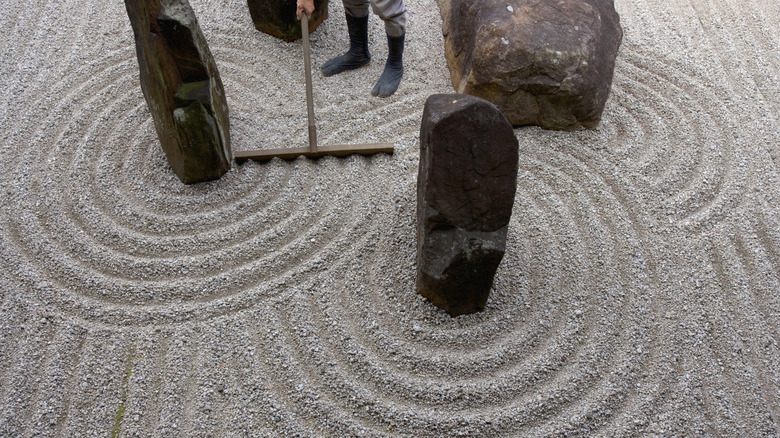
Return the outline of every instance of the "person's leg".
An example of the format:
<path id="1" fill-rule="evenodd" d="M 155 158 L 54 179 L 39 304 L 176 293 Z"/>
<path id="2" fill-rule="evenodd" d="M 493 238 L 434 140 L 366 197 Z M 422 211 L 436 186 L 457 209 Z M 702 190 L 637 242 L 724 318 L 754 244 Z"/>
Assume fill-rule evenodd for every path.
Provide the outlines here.
<path id="1" fill-rule="evenodd" d="M 360 17 L 360 18 L 368 16 L 369 12 L 369 0 L 342 0 L 344 7 L 346 13 L 354 17 Z"/>
<path id="2" fill-rule="evenodd" d="M 347 52 L 340 56 L 332 59 L 324 63 L 321 68 L 322 72 L 324 76 L 331 76 L 347 70 L 358 68 L 368 64 L 371 58 L 368 48 L 368 34 L 369 4 L 367 0 L 343 0 L 350 42 L 350 46 Z"/>
<path id="3" fill-rule="evenodd" d="M 406 25 L 406 9 L 402 0 L 371 0 L 372 10 L 384 21 L 388 43 L 388 57 L 382 74 L 372 90 L 372 95 L 386 97 L 395 93 L 399 86 L 403 75 L 403 64 L 402 60 L 404 48 Z"/>
<path id="4" fill-rule="evenodd" d="M 405 34 L 407 21 L 406 16 L 406 9 L 402 0 L 371 0 L 371 6 L 375 14 L 381 18 L 384 22 L 387 35 L 397 37 Z"/>

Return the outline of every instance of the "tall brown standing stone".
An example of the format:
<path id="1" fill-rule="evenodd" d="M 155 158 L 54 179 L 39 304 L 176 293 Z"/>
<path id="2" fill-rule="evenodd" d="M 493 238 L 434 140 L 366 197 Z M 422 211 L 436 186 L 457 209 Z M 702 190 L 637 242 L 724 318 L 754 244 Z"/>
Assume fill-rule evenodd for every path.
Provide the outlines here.
<path id="1" fill-rule="evenodd" d="M 505 251 L 507 229 L 514 203 L 518 164 L 518 142 L 511 125 L 496 106 L 480 98 L 459 94 L 431 95 L 426 103 L 422 120 L 420 138 L 421 157 L 418 178 L 417 291 L 436 305 L 454 316 L 483 310 L 489 295 L 495 273 Z"/>
<path id="2" fill-rule="evenodd" d="M 228 108 L 222 83 L 217 68 L 195 16 L 187 0 L 124 0 L 134 33 L 140 72 L 141 87 L 154 121 L 156 130 L 163 149 L 172 168 L 181 181 L 187 184 L 217 179 L 229 170 L 231 165 Z"/>
<path id="3" fill-rule="evenodd" d="M 622 38 L 622 29 L 612 0 L 437 0 L 442 15 L 446 57 L 455 91 L 481 97 L 497 105 L 513 125 L 537 125 L 549 129 L 595 128 L 598 124 L 610 91 L 616 58 Z"/>
<path id="4" fill-rule="evenodd" d="M 302 38 L 301 24 L 296 17 L 297 0 L 247 0 L 248 6 L 252 20 L 256 29 L 289 42 Z M 328 0 L 314 0 L 314 11 L 309 19 L 309 31 L 313 32 L 328 16 Z"/>

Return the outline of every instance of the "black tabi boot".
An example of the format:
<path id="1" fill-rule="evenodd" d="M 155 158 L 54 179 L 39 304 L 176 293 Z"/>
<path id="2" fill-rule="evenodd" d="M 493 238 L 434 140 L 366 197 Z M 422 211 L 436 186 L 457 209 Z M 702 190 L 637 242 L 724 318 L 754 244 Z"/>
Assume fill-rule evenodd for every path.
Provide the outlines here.
<path id="1" fill-rule="evenodd" d="M 403 64 L 402 60 L 404 48 L 405 33 L 397 37 L 387 36 L 388 42 L 388 57 L 383 72 L 372 91 L 372 95 L 382 97 L 387 97 L 395 93 L 399 85 L 403 75 Z"/>
<path id="2" fill-rule="evenodd" d="M 349 70 L 367 65 L 371 59 L 368 47 L 368 25 L 369 15 L 362 17 L 354 17 L 347 13 L 346 17 L 350 43 L 350 47 L 348 51 L 342 55 L 326 62 L 322 65 L 321 70 L 324 76 L 331 76 Z"/>

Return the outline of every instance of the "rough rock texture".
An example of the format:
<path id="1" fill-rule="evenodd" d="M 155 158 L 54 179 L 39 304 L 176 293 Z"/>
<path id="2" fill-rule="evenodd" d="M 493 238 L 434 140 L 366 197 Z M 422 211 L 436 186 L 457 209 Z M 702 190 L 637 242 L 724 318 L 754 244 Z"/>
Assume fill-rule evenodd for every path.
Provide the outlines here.
<path id="1" fill-rule="evenodd" d="M 518 142 L 510 124 L 495 105 L 477 97 L 459 94 L 439 94 L 428 97 L 423 114 L 420 136 L 421 157 L 418 178 L 417 210 L 418 220 L 417 251 L 417 291 L 436 305 L 454 316 L 483 310 L 492 286 L 494 274 L 505 252 L 507 228 L 514 202 L 518 164 Z"/>
<path id="2" fill-rule="evenodd" d="M 289 42 L 302 38 L 300 22 L 296 19 L 296 0 L 247 0 L 251 17 L 256 29 Z M 328 16 L 328 0 L 314 0 L 315 10 L 309 18 L 309 32 L 314 31 Z"/>
<path id="3" fill-rule="evenodd" d="M 569 130 L 581 127 L 593 128 L 599 123 L 612 81 L 615 60 L 622 38 L 622 29 L 612 0 L 553 0 L 541 2 L 537 0 L 437 0 L 441 11 L 446 55 L 455 91 L 481 97 L 495 103 L 513 125 L 538 125 L 544 128 Z"/>
<path id="4" fill-rule="evenodd" d="M 125 5 L 133 28 L 139 64 L 142 90 L 154 120 L 156 131 L 169 162 L 177 176 L 186 184 L 217 179 L 230 169 L 231 161 L 228 109 L 223 87 L 217 68 L 195 16 L 187 0 L 126 0 Z"/>

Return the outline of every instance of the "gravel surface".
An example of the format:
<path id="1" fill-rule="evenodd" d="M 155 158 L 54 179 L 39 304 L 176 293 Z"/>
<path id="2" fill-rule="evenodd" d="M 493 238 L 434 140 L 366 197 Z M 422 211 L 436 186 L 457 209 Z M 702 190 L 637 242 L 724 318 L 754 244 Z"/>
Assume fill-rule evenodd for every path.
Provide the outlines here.
<path id="1" fill-rule="evenodd" d="M 414 293 L 416 209 L 419 120 L 428 94 L 452 92 L 444 56 L 440 17 L 434 0 L 406 0 L 409 13 L 405 77 L 397 94 L 384 100 L 369 96 L 387 53 L 381 21 L 372 15 L 370 31 L 374 61 L 366 68 L 325 79 L 315 70 L 314 85 L 320 144 L 394 141 L 396 155 L 237 165 L 219 181 L 188 186 L 179 183 L 163 156 L 140 88 L 132 33 L 122 1 L 6 0 L 0 3 L 0 180 L 0 436 L 312 437 L 673 436 L 780 437 L 780 73 L 780 3 L 770 0 L 616 0 L 625 34 L 602 124 L 595 131 L 551 132 L 532 127 L 515 130 L 521 145 L 518 188 L 505 257 L 484 313 L 452 318 Z M 229 102 L 233 151 L 307 145 L 301 43 L 285 43 L 254 30 L 244 0 L 190 0 L 219 67 Z M 312 57 L 315 67 L 345 49 L 346 32 L 341 3 L 333 0 L 330 17 L 312 36 Z"/>

